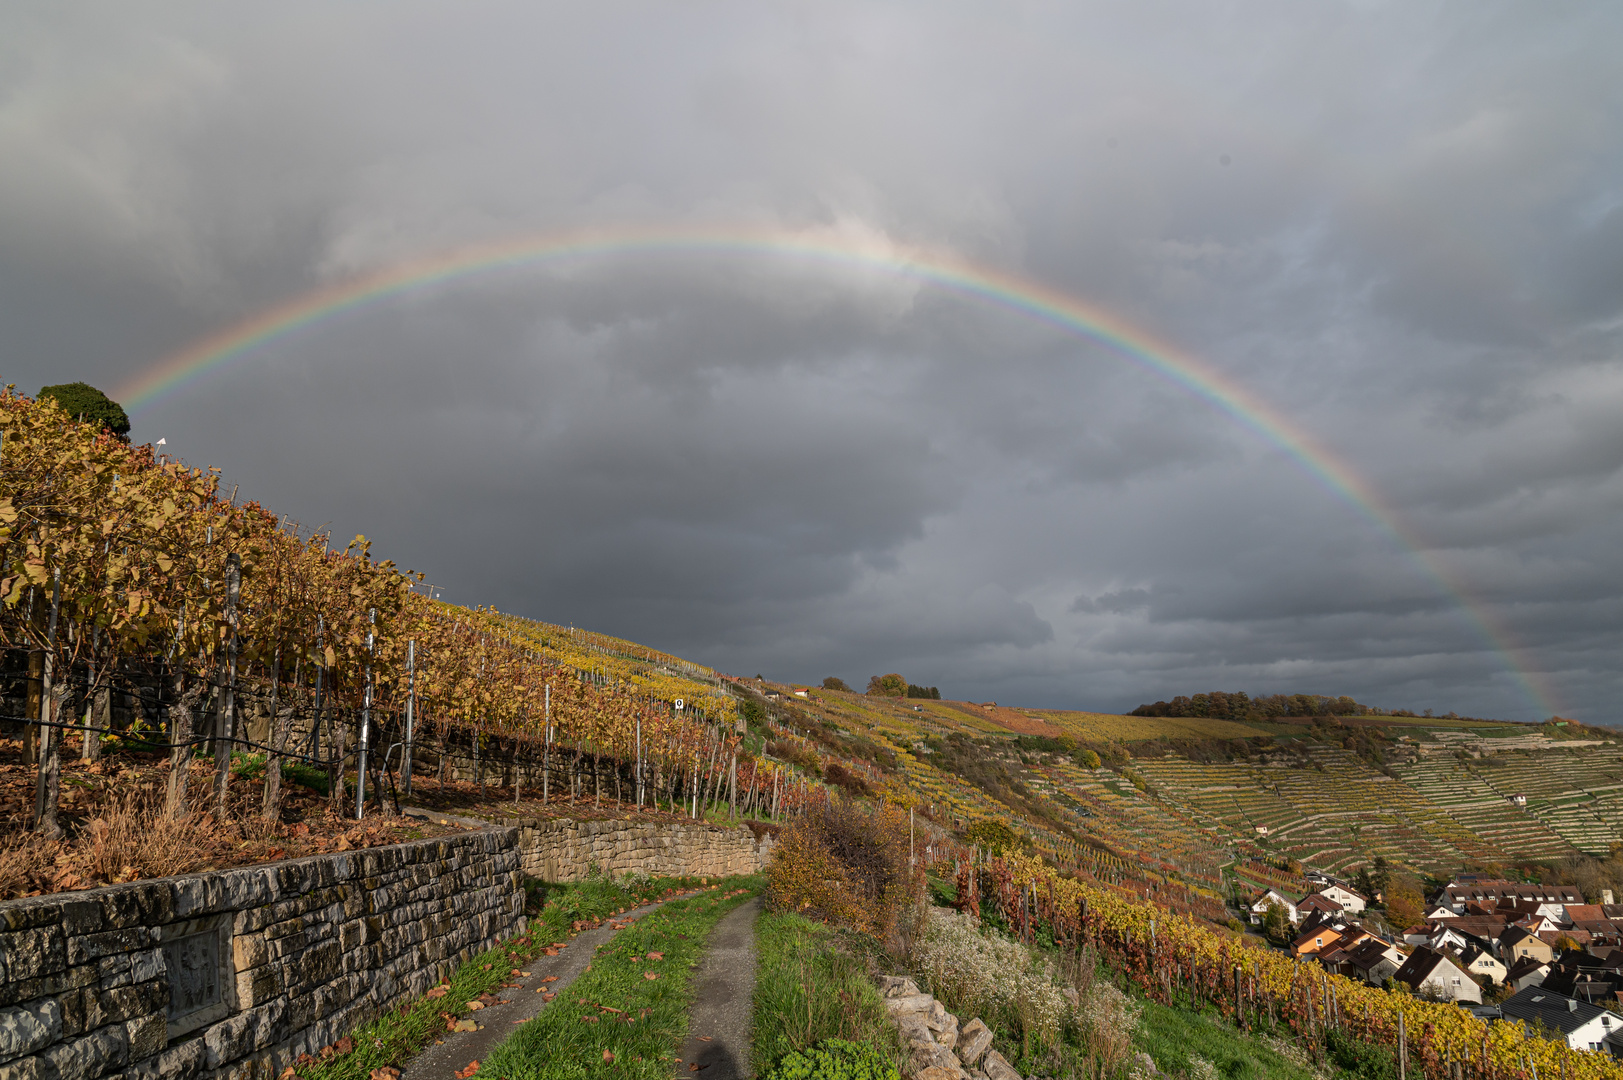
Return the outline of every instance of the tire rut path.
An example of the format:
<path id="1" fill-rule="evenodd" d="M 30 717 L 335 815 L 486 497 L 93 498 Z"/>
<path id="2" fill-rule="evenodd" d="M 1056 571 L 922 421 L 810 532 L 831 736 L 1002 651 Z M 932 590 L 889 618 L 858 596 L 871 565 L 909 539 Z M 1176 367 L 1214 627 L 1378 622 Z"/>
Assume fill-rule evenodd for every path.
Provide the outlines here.
<path id="1" fill-rule="evenodd" d="M 402 1067 L 402 1077 L 411 1080 L 451 1080 L 474 1059 L 481 1062 L 520 1025 L 540 1014 L 550 1001 L 569 986 L 591 962 L 599 946 L 611 940 L 621 929 L 668 903 L 700 894 L 703 889 L 679 894 L 605 918 L 598 927 L 574 934 L 554 956 L 540 955 L 525 963 L 528 974 L 510 977 L 503 986 L 492 992 L 501 1001 L 473 1013 L 470 1018 L 480 1025 L 476 1031 L 446 1032 L 439 1042 L 428 1045 Z"/>
<path id="2" fill-rule="evenodd" d="M 713 929 L 699 974 L 687 1037 L 682 1049 L 676 1075 L 703 1080 L 746 1080 L 753 1076 L 750 1053 L 751 1009 L 756 970 L 755 923 L 764 906 L 759 895 L 725 915 Z"/>

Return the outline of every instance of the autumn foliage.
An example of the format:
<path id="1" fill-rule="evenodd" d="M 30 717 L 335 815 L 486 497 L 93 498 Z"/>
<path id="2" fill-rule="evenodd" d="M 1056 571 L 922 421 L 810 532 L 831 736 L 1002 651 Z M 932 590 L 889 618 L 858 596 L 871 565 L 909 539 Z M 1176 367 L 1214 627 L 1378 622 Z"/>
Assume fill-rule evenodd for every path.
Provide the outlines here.
<path id="1" fill-rule="evenodd" d="M 813 806 L 793 827 L 782 834 L 767 871 L 769 901 L 776 909 L 793 910 L 831 924 L 844 926 L 887 940 L 906 906 L 922 892 L 923 869 L 910 866 L 908 816 L 901 808 L 884 803 L 866 806 L 842 799 L 830 799 Z"/>

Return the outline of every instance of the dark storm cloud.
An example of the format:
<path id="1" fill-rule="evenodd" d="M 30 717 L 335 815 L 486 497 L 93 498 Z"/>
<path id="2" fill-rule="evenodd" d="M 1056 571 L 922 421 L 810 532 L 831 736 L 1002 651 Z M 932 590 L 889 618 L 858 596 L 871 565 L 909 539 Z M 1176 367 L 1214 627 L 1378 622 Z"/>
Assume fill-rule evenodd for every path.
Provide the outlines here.
<path id="1" fill-rule="evenodd" d="M 0 25 L 0 359 L 23 390 L 78 377 L 111 388 L 199 337 L 298 295 L 400 262 L 470 245 L 584 227 L 714 222 L 877 248 L 936 247 L 1070 291 L 1196 354 L 1279 410 L 1367 479 L 1406 541 L 1233 418 L 1108 349 L 1007 309 L 891 274 L 778 257 L 652 252 L 473 276 L 384 300 L 275 340 L 136 415 L 136 429 L 308 525 L 374 536 L 377 552 L 424 571 L 453 598 L 630 636 L 733 671 L 802 679 L 892 671 L 973 698 L 1112 709 L 1207 688 L 1345 693 L 1376 703 L 1526 718 L 1557 705 L 1590 720 L 1612 720 L 1622 623 L 1623 97 L 1611 70 L 1621 16 L 1607 8 L 1262 5 L 1237 10 L 1153 4 L 966 7 L 359 4 L 256 7 L 141 5 L 81 14 L 59 5 L 10 5 Z M 1512 639 L 1555 700 L 1529 700 L 1500 648 Z M 1486 637 L 1458 595 L 1504 633 Z"/>

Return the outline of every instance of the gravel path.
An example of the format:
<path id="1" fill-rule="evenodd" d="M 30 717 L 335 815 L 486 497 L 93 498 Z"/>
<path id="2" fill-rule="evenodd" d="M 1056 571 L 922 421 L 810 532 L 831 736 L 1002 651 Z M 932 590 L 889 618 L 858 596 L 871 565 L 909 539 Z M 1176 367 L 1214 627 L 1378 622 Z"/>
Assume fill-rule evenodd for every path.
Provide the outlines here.
<path id="1" fill-rule="evenodd" d="M 750 1067 L 751 1006 L 756 968 L 754 925 L 764 903 L 758 896 L 726 915 L 712 931 L 705 959 L 699 971 L 694 1005 L 677 1075 L 712 1080 L 747 1080 L 754 1075 Z"/>
<path id="2" fill-rule="evenodd" d="M 470 1014 L 480 1026 L 478 1030 L 443 1034 L 443 1042 L 427 1046 L 403 1068 L 403 1076 L 412 1080 L 453 1080 L 454 1074 L 474 1060 L 482 1061 L 521 1024 L 539 1014 L 549 999 L 539 991 L 562 992 L 590 963 L 598 947 L 611 939 L 619 930 L 670 901 L 693 896 L 697 892 L 685 892 L 662 901 L 631 909 L 624 914 L 607 918 L 599 927 L 576 934 L 553 956 L 539 956 L 523 965 L 528 975 L 509 978 L 507 987 L 493 992 L 504 1002 Z M 544 982 L 550 976 L 556 976 L 555 982 Z"/>

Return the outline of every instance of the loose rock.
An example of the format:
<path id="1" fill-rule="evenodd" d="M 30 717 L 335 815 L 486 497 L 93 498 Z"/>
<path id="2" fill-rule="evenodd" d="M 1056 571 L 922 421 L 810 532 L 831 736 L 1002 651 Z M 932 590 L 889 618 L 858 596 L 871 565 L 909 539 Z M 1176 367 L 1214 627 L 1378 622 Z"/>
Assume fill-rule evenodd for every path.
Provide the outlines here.
<path id="1" fill-rule="evenodd" d="M 989 1080 L 1023 1080 L 1017 1070 L 1013 1068 L 1001 1054 L 994 1049 L 987 1053 L 984 1065 L 984 1072 Z"/>
<path id="2" fill-rule="evenodd" d="M 956 1049 L 959 1056 L 966 1064 L 974 1065 L 991 1045 L 993 1038 L 991 1031 L 978 1016 L 959 1031 L 956 1044 Z"/>

